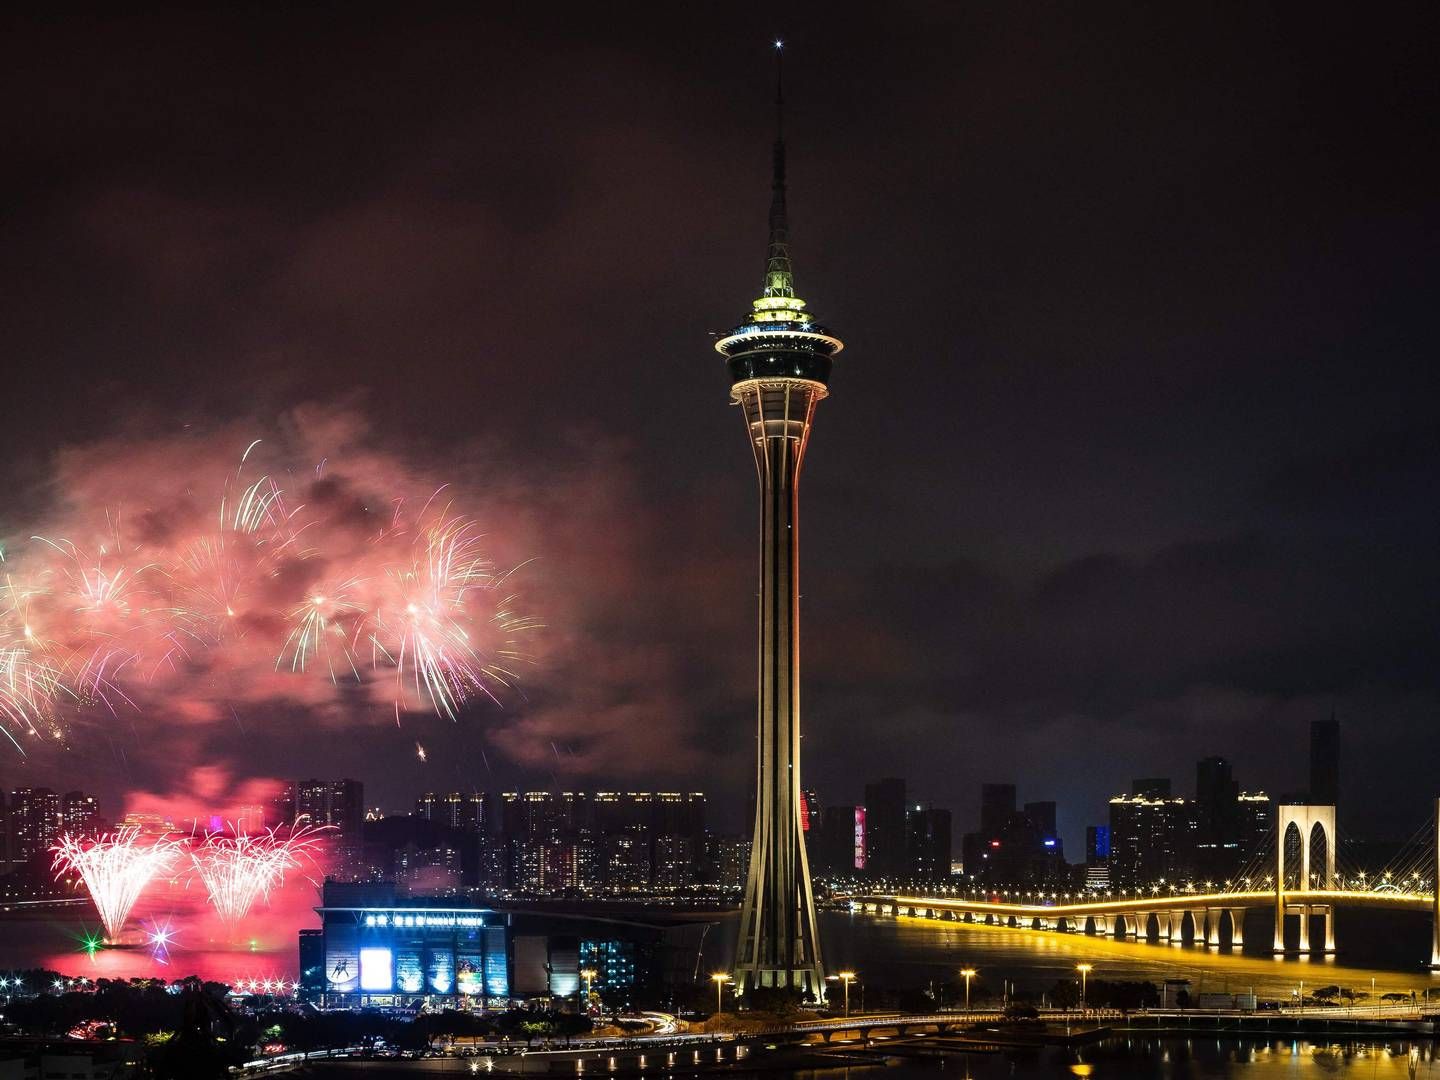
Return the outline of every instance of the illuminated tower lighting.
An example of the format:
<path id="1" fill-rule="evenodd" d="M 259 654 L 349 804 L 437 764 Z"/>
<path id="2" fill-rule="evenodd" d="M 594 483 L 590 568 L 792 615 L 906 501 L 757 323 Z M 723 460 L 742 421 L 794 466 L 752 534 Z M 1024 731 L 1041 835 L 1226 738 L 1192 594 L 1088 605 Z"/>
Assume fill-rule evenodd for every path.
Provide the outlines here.
<path id="1" fill-rule="evenodd" d="M 816 405 L 826 394 L 833 356 L 843 348 L 842 342 L 805 312 L 805 302 L 796 296 L 788 247 L 782 102 L 777 41 L 777 136 L 774 144 L 768 256 L 764 290 L 743 322 L 717 340 L 716 349 L 726 358 L 732 379 L 731 400 L 740 406 L 756 464 L 761 496 L 760 530 L 757 812 L 734 974 L 738 994 L 759 987 L 797 988 L 818 1000 L 823 996 L 824 976 L 812 889 L 802 831 L 802 785 L 800 776 L 798 482 Z"/>

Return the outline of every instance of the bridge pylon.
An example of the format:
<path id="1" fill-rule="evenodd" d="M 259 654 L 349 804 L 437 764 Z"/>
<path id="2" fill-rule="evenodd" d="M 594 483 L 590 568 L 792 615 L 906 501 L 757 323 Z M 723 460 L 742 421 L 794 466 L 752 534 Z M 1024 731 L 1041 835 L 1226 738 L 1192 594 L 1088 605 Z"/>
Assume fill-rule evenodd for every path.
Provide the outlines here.
<path id="1" fill-rule="evenodd" d="M 1317 887 L 1332 890 L 1335 880 L 1336 834 L 1334 805 L 1283 805 L 1277 807 L 1275 843 L 1276 854 L 1273 952 L 1282 955 L 1287 953 L 1284 938 L 1284 922 L 1287 911 L 1286 892 L 1286 839 L 1290 828 L 1294 827 L 1300 839 L 1298 884 L 1301 890 L 1311 890 Z M 1312 914 L 1324 913 L 1326 921 L 1324 952 L 1335 952 L 1334 906 L 1301 904 L 1293 908 L 1300 920 L 1300 934 L 1297 952 L 1310 952 L 1310 922 Z M 1324 865 L 1317 874 L 1312 872 L 1311 861 L 1312 842 L 1317 829 L 1324 840 Z"/>
<path id="2" fill-rule="evenodd" d="M 1436 799 L 1435 831 L 1433 837 L 1432 890 L 1432 958 L 1430 964 L 1431 970 L 1440 970 L 1440 798 Z"/>

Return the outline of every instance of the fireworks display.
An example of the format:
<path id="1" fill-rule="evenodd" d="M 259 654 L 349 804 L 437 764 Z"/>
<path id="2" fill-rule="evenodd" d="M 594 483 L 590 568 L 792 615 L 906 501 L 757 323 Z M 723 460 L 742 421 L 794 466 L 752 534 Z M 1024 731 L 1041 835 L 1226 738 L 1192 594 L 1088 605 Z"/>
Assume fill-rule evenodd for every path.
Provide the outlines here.
<path id="1" fill-rule="evenodd" d="M 221 488 L 211 511 L 160 526 L 140 513 L 130 528 L 117 510 L 81 515 L 86 533 L 72 539 L 35 537 L 23 550 L 0 555 L 0 728 L 18 748 L 26 737 L 63 739 L 73 719 L 140 709 L 146 692 L 160 695 L 182 684 L 212 697 L 266 695 L 321 705 L 358 700 L 401 712 L 423 709 L 454 720 L 465 701 L 510 686 L 521 658 L 517 635 L 537 624 L 518 613 L 504 573 L 485 557 L 477 523 L 454 513 L 438 493 L 416 506 L 396 496 L 363 494 L 317 470 L 300 480 L 246 476 L 245 459 Z"/>
<path id="2" fill-rule="evenodd" d="M 172 866 L 180 850 L 180 842 L 168 839 L 142 838 L 138 828 L 126 827 L 90 840 L 65 836 L 54 849 L 54 867 L 60 873 L 72 872 L 78 875 L 87 887 L 110 941 L 116 941 L 133 906 L 152 879 Z"/>
<path id="3" fill-rule="evenodd" d="M 247 914 L 257 899 L 268 899 L 271 889 L 282 883 L 285 873 L 313 860 L 319 838 L 317 830 L 299 829 L 282 838 L 273 829 L 261 834 L 228 836 L 212 833 L 190 852 L 193 868 L 205 885 L 209 900 L 223 921 L 232 927 Z"/>

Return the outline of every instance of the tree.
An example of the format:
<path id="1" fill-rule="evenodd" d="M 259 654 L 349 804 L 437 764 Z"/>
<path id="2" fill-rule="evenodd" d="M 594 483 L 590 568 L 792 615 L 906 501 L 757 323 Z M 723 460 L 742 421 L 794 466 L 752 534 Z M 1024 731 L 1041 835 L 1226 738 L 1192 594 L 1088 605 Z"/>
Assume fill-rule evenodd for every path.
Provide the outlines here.
<path id="1" fill-rule="evenodd" d="M 1067 1009 L 1074 1007 L 1079 1004 L 1080 994 L 1080 988 L 1077 982 L 1071 979 L 1061 979 L 1056 982 L 1050 991 L 1048 996 L 1051 1005 L 1058 1008 Z"/>
<path id="2" fill-rule="evenodd" d="M 566 1012 L 557 1014 L 553 1022 L 553 1029 L 559 1034 L 564 1036 L 568 1046 L 573 1036 L 585 1034 L 592 1030 L 593 1025 L 591 1019 L 586 1015 Z"/>

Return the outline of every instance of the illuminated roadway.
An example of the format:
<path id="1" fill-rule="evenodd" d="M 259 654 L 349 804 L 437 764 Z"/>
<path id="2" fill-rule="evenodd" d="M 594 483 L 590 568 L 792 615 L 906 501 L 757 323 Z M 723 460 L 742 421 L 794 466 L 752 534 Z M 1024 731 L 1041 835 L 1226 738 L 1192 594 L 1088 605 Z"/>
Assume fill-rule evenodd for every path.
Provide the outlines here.
<path id="1" fill-rule="evenodd" d="M 1159 894 L 1080 902 L 1018 903 L 950 896 L 933 897 L 892 894 L 857 894 L 840 898 L 868 909 L 892 908 L 965 914 L 1052 919 L 1183 911 L 1229 908 L 1274 907 L 1276 899 L 1275 889 L 1213 894 Z M 1383 910 L 1430 911 L 1435 900 L 1430 894 L 1332 889 L 1287 890 L 1282 894 L 1286 905 L 1308 904 L 1374 908 Z"/>

